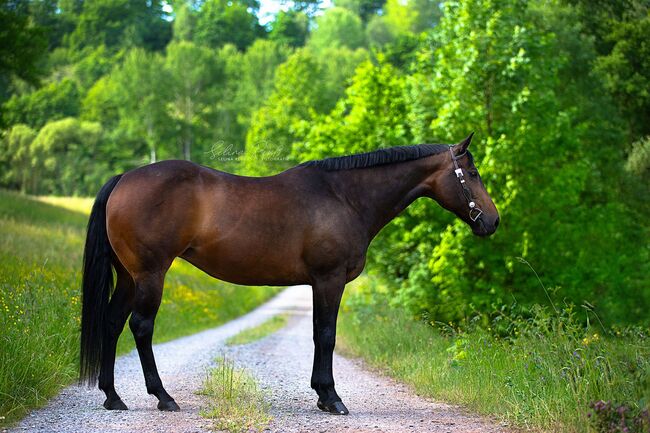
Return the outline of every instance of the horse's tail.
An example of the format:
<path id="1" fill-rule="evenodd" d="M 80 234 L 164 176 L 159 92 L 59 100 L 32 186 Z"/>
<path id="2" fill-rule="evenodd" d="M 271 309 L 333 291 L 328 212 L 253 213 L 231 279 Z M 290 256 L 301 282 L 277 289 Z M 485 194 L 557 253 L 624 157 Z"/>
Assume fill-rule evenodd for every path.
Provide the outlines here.
<path id="1" fill-rule="evenodd" d="M 100 367 L 104 322 L 110 296 L 114 287 L 112 263 L 112 248 L 109 242 L 106 225 L 106 207 L 109 196 L 120 179 L 122 175 L 118 175 L 110 179 L 101 189 L 96 197 L 89 219 L 83 259 L 82 290 L 83 295 L 82 304 L 80 358 L 80 370 L 79 383 L 92 386 L 96 383 Z"/>

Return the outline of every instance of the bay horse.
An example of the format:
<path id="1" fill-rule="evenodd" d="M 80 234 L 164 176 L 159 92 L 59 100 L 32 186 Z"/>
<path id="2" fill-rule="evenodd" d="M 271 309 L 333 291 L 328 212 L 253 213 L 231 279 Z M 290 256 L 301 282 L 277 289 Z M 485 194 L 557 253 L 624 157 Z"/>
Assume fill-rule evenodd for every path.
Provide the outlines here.
<path id="1" fill-rule="evenodd" d="M 176 256 L 182 258 L 215 278 L 242 285 L 311 285 L 313 293 L 313 338 L 315 346 L 311 386 L 318 395 L 318 408 L 334 414 L 347 414 L 348 410 L 335 390 L 332 366 L 338 309 L 345 285 L 362 273 L 369 243 L 381 229 L 417 198 L 428 196 L 467 223 L 477 236 L 492 235 L 499 223 L 499 215 L 482 182 L 469 150 L 471 135 L 456 145 L 427 144 L 395 147 L 367 153 L 307 162 L 273 176 L 256 178 L 233 175 L 185 161 L 163 161 L 138 168 L 112 178 L 99 190 L 90 215 L 84 254 L 80 365 L 80 382 L 90 385 L 97 383 L 106 396 L 104 407 L 110 410 L 127 410 L 114 387 L 114 368 L 116 344 L 128 318 L 144 373 L 147 392 L 157 397 L 159 410 L 177 411 L 180 407 L 165 390 L 156 368 L 152 346 L 155 317 L 161 302 L 165 275 Z"/>

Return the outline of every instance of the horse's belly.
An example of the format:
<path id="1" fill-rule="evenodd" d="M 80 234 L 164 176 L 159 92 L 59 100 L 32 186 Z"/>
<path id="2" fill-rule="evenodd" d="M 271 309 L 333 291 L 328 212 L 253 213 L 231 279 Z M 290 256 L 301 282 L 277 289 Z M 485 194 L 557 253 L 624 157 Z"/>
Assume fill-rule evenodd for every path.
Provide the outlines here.
<path id="1" fill-rule="evenodd" d="M 309 283 L 307 273 L 303 263 L 298 254 L 287 252 L 283 254 L 279 251 L 273 252 L 256 249 L 252 249 L 244 247 L 210 246 L 212 247 L 192 247 L 182 254 L 181 257 L 215 278 L 232 283 L 246 285 L 292 285 Z"/>

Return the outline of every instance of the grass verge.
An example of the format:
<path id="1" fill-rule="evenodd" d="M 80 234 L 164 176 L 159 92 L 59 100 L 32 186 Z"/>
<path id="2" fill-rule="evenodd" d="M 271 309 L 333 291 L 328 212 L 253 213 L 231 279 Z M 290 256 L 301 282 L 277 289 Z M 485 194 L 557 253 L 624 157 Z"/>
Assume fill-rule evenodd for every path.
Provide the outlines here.
<path id="1" fill-rule="evenodd" d="M 0 190 L 0 330 L 0 426 L 8 425 L 19 419 L 30 409 L 44 403 L 65 385 L 74 381 L 77 376 L 80 317 L 80 272 L 88 213 L 93 199 L 65 198 L 34 198 Z M 161 308 L 156 320 L 154 342 L 162 342 L 222 324 L 254 308 L 279 290 L 274 288 L 242 287 L 217 281 L 185 262 L 177 259 L 167 275 Z M 128 333 L 120 338 L 118 352 L 124 353 L 134 347 L 132 336 Z"/>
<path id="2" fill-rule="evenodd" d="M 646 329 L 604 330 L 585 327 L 571 319 L 571 314 L 558 317 L 540 309 L 534 316 L 525 320 L 503 316 L 500 320 L 508 323 L 510 333 L 506 337 L 495 335 L 494 329 L 475 328 L 463 331 L 449 327 L 437 328 L 427 323 L 415 320 L 407 313 L 387 306 L 378 283 L 364 277 L 347 293 L 339 320 L 338 347 L 348 354 L 361 357 L 396 378 L 413 386 L 418 393 L 461 405 L 522 427 L 557 432 L 650 432 L 647 410 L 650 400 L 650 340 Z"/>
<path id="3" fill-rule="evenodd" d="M 280 314 L 270 318 L 261 324 L 252 328 L 248 328 L 231 337 L 226 340 L 226 345 L 238 345 L 247 344 L 261 339 L 277 331 L 286 326 L 288 319 L 288 314 Z"/>
<path id="4" fill-rule="evenodd" d="M 222 358 L 217 360 L 217 366 L 209 372 L 203 387 L 199 394 L 207 396 L 210 401 L 209 406 L 201 411 L 202 416 L 213 421 L 215 429 L 232 433 L 255 432 L 260 432 L 264 430 L 272 419 L 269 413 L 270 406 L 254 378 L 244 370 L 236 368 L 231 360 Z"/>

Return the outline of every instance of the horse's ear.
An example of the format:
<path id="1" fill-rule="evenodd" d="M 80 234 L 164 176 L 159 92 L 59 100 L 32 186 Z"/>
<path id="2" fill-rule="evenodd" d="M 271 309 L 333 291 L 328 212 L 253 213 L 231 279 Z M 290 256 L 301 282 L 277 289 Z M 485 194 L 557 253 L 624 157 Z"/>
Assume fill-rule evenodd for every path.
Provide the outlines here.
<path id="1" fill-rule="evenodd" d="M 467 150 L 471 142 L 474 132 L 471 132 L 468 137 L 467 137 L 456 145 L 457 146 L 454 146 L 455 153 L 456 155 L 460 155 L 464 154 Z"/>

